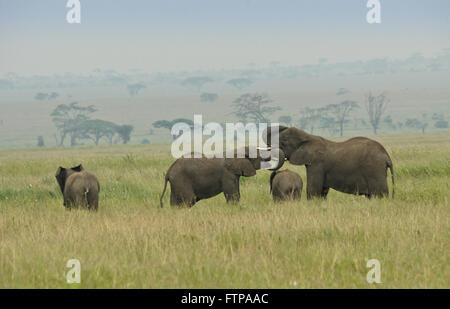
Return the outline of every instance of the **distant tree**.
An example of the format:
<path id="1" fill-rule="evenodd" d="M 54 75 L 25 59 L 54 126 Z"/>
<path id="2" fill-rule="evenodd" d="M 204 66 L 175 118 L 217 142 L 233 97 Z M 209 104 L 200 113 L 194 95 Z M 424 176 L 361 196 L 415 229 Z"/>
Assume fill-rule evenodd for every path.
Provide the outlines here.
<path id="1" fill-rule="evenodd" d="M 403 122 L 397 122 L 397 127 L 400 129 L 402 129 L 404 125 Z"/>
<path id="2" fill-rule="evenodd" d="M 397 128 L 396 127 L 396 126 L 393 122 L 393 120 L 391 116 L 389 115 L 385 117 L 384 116 L 383 123 L 384 123 L 389 127 L 393 129 Z"/>
<path id="3" fill-rule="evenodd" d="M 242 90 L 245 88 L 249 87 L 253 82 L 253 81 L 247 78 L 236 78 L 234 79 L 228 80 L 226 83 L 238 89 L 238 90 Z"/>
<path id="4" fill-rule="evenodd" d="M 145 145 L 146 144 L 150 144 L 150 140 L 149 140 L 145 138 L 145 140 L 144 138 L 141 142 L 141 144 Z"/>
<path id="5" fill-rule="evenodd" d="M 70 135 L 70 145 L 74 147 L 77 143 L 76 141 L 82 134 L 78 126 L 85 121 L 89 120 L 91 114 L 98 110 L 92 105 L 88 106 L 80 106 L 77 102 L 73 102 L 69 104 L 61 104 L 56 107 L 50 115 L 58 131 L 59 135 L 59 146 L 63 146 L 66 137 Z"/>
<path id="6" fill-rule="evenodd" d="M 421 129 L 423 134 L 425 133 L 425 130 L 428 125 L 428 123 L 425 123 L 420 120 L 416 118 L 412 118 L 414 119 L 407 119 L 405 123 L 405 126 L 411 128 Z"/>
<path id="7" fill-rule="evenodd" d="M 189 88 L 193 88 L 199 91 L 206 83 L 209 83 L 214 81 L 212 78 L 204 76 L 199 76 L 197 77 L 191 77 L 184 79 L 181 83 L 181 85 Z"/>
<path id="8" fill-rule="evenodd" d="M 59 94 L 55 92 L 49 93 L 47 93 L 37 92 L 34 98 L 37 100 L 41 101 L 46 100 L 51 100 L 55 99 L 59 97 Z"/>
<path id="9" fill-rule="evenodd" d="M 153 127 L 158 128 L 164 128 L 169 130 L 170 131 L 172 127 L 172 122 L 167 120 L 160 120 L 153 122 Z"/>
<path id="10" fill-rule="evenodd" d="M 331 104 L 326 107 L 329 113 L 334 115 L 335 118 L 339 126 L 340 132 L 340 136 L 343 136 L 344 126 L 346 122 L 348 117 L 352 111 L 358 108 L 360 106 L 354 101 L 347 100 L 337 104 Z"/>
<path id="11" fill-rule="evenodd" d="M 380 123 L 381 117 L 385 112 L 390 101 L 385 92 L 382 93 L 376 96 L 370 92 L 365 95 L 365 107 L 368 114 L 370 123 L 373 129 L 373 132 L 376 136 Z"/>
<path id="12" fill-rule="evenodd" d="M 218 99 L 218 95 L 215 93 L 202 93 L 200 96 L 201 101 L 204 102 L 213 102 L 217 100 Z"/>
<path id="13" fill-rule="evenodd" d="M 420 129 L 424 135 L 425 133 L 425 131 L 428 126 L 427 116 L 424 112 L 424 114 L 422 114 L 422 119 L 412 118 L 414 119 L 407 119 L 405 123 L 405 127 Z"/>
<path id="14" fill-rule="evenodd" d="M 45 147 L 45 144 L 43 136 L 38 136 L 37 141 L 38 139 L 37 143 L 37 147 Z"/>
<path id="15" fill-rule="evenodd" d="M 336 135 L 339 131 L 339 123 L 335 118 L 331 117 L 328 117 L 324 116 L 326 117 L 321 117 L 320 124 L 321 122 L 321 128 L 329 132 L 327 133 L 332 136 Z"/>
<path id="16" fill-rule="evenodd" d="M 42 101 L 47 99 L 48 97 L 49 96 L 45 93 L 39 92 L 40 93 L 36 93 L 35 98 L 34 96 L 35 100 L 37 100 Z"/>
<path id="17" fill-rule="evenodd" d="M 268 123 L 269 121 L 268 117 L 277 111 L 281 110 L 281 107 L 277 106 L 268 106 L 273 102 L 267 94 L 263 94 L 255 93 L 253 94 L 247 93 L 234 100 L 232 106 L 233 110 L 232 114 L 236 116 L 240 120 L 243 122 Z"/>
<path id="18" fill-rule="evenodd" d="M 117 131 L 118 126 L 111 122 L 97 119 L 95 120 L 87 120 L 81 123 L 73 129 L 80 132 L 80 138 L 91 139 L 98 147 L 100 140 L 104 137 L 108 139 L 109 143 L 112 144 L 112 140 Z"/>
<path id="19" fill-rule="evenodd" d="M 443 114 L 433 113 L 432 120 L 436 121 L 443 120 L 444 120 L 444 116 Z"/>
<path id="20" fill-rule="evenodd" d="M 127 89 L 130 96 L 136 96 L 140 91 L 141 90 L 146 88 L 146 85 L 142 83 L 133 83 L 135 84 L 131 84 L 127 85 Z"/>
<path id="21" fill-rule="evenodd" d="M 59 94 L 55 92 L 52 92 L 52 93 L 48 95 L 48 100 L 52 100 L 55 99 L 59 97 Z"/>
<path id="22" fill-rule="evenodd" d="M 309 131 L 310 134 L 314 134 L 315 127 L 316 128 L 321 126 L 322 118 L 326 116 L 328 112 L 328 108 L 327 107 L 323 107 L 315 108 L 305 107 L 307 108 L 304 108 L 300 111 L 301 115 L 299 122 L 300 126 L 300 128 L 304 130 Z"/>
<path id="23" fill-rule="evenodd" d="M 127 144 L 130 140 L 132 131 L 133 131 L 134 127 L 131 125 L 122 125 L 116 127 L 116 131 L 118 134 L 123 143 L 123 144 Z"/>
<path id="24" fill-rule="evenodd" d="M 439 120 L 435 123 L 434 127 L 435 125 L 435 129 L 436 128 L 442 129 L 447 128 L 449 127 L 448 122 L 448 121 L 443 120 Z"/>
<path id="25" fill-rule="evenodd" d="M 336 95 L 341 96 L 349 93 L 350 91 L 348 89 L 344 88 L 339 88 L 336 93 Z"/>
<path id="26" fill-rule="evenodd" d="M 174 140 L 179 137 L 176 135 L 172 135 L 171 131 L 174 124 L 175 125 L 177 123 L 184 123 L 188 125 L 192 130 L 194 126 L 193 120 L 182 118 L 178 118 L 171 121 L 165 120 L 160 120 L 156 121 L 153 123 L 153 127 L 158 128 L 164 128 L 170 131 L 171 134 L 173 139 Z"/>
<path id="27" fill-rule="evenodd" d="M 278 118 L 278 122 L 281 124 L 285 124 L 287 126 L 292 126 L 292 122 L 293 120 L 291 116 L 285 115 L 286 116 L 281 116 Z"/>

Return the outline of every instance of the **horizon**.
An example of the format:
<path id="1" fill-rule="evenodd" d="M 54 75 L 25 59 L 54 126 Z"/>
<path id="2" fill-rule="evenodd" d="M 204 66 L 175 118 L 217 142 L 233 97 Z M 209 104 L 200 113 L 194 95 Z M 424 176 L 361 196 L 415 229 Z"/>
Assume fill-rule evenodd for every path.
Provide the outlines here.
<path id="1" fill-rule="evenodd" d="M 369 24 L 365 21 L 367 12 L 366 1 L 356 0 L 336 3 L 322 0 L 318 1 L 244 1 L 210 2 L 202 0 L 192 0 L 188 2 L 170 1 L 116 1 L 112 3 L 103 0 L 92 2 L 81 1 L 81 24 L 69 24 L 66 20 L 66 1 L 49 0 L 44 2 L 14 1 L 0 0 L 0 34 L 3 43 L 0 47 L 0 74 L 14 72 L 23 75 L 49 75 L 70 72 L 76 73 L 89 72 L 97 68 L 112 68 L 119 71 L 137 69 L 147 72 L 159 72 L 230 69 L 241 68 L 253 63 L 260 66 L 275 62 L 292 65 L 302 65 L 315 63 L 322 57 L 333 63 L 388 57 L 392 59 L 405 57 L 418 52 L 429 58 L 450 47 L 450 2 L 438 0 L 431 4 L 420 1 L 381 1 L 381 24 Z"/>

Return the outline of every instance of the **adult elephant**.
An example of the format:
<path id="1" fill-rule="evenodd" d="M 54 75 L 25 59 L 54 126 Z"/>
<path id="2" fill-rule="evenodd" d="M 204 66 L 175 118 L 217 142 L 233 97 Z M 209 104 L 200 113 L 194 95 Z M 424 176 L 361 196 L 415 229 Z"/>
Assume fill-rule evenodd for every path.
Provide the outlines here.
<path id="1" fill-rule="evenodd" d="M 266 159 L 262 159 L 258 149 L 252 153 L 248 147 L 243 151 L 244 157 L 238 158 L 235 151 L 233 158 L 228 158 L 224 152 L 223 158 L 209 158 L 202 156 L 199 158 L 194 158 L 193 152 L 190 158 L 179 158 L 170 166 L 166 174 L 164 188 L 160 200 L 160 206 L 163 207 L 163 199 L 166 189 L 168 181 L 171 187 L 170 205 L 185 205 L 191 207 L 200 200 L 210 198 L 223 192 L 227 202 L 235 203 L 239 201 L 240 197 L 239 181 L 241 176 L 248 177 L 256 175 L 256 171 L 261 169 L 261 161 L 270 161 L 270 158 Z M 282 159 L 276 168 L 281 167 L 284 157 Z"/>
<path id="2" fill-rule="evenodd" d="M 341 192 L 369 197 L 381 197 L 388 196 L 389 192 L 387 182 L 387 167 L 390 171 L 393 185 L 394 187 L 394 174 L 392 161 L 388 153 L 380 143 L 365 137 L 355 137 L 343 142 L 334 142 L 321 137 L 312 135 L 294 127 L 288 128 L 281 125 L 278 129 L 279 146 L 284 152 L 287 160 L 293 165 L 306 165 L 307 181 L 307 198 L 321 197 L 326 198 L 330 187 Z M 270 146 L 271 142 L 276 137 L 271 135 L 272 131 L 269 127 L 264 135 L 266 144 Z M 394 188 L 391 195 L 394 197 Z"/>

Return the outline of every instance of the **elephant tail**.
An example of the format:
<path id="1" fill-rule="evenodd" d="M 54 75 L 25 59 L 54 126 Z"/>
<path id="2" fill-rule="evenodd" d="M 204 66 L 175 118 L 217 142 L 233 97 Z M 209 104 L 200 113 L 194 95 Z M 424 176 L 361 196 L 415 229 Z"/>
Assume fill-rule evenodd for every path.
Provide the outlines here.
<path id="1" fill-rule="evenodd" d="M 166 173 L 165 180 L 165 182 L 163 191 L 160 198 L 160 207 L 163 208 L 163 199 L 167 186 L 167 182 L 169 181 L 169 177 Z"/>
<path id="2" fill-rule="evenodd" d="M 272 186 L 273 180 L 275 176 L 277 173 L 276 169 L 275 171 L 272 172 L 270 176 L 270 193 L 272 193 Z"/>
<path id="3" fill-rule="evenodd" d="M 392 198 L 394 198 L 395 194 L 395 190 L 394 173 L 393 165 L 390 159 L 387 163 L 387 167 L 389 168 L 391 174 L 392 186 Z"/>
<path id="4" fill-rule="evenodd" d="M 88 195 L 90 191 L 89 188 L 85 188 L 84 194 L 85 202 L 87 206 L 88 208 L 89 206 Z"/>

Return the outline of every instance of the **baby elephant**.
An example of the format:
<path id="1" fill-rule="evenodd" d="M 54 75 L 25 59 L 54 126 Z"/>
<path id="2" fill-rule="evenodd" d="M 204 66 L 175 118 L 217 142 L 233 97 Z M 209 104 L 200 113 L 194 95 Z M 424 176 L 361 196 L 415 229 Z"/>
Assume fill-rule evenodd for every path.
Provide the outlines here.
<path id="1" fill-rule="evenodd" d="M 67 168 L 59 167 L 55 176 L 63 194 L 64 202 L 64 206 L 68 209 L 81 207 L 90 210 L 97 211 L 98 207 L 98 197 L 100 190 L 100 186 L 96 176 L 86 171 L 81 164 L 80 165 L 72 168 Z"/>
<path id="2" fill-rule="evenodd" d="M 273 198 L 275 202 L 283 200 L 293 199 L 294 200 L 300 200 L 303 186 L 303 182 L 301 177 L 296 173 L 287 169 L 282 171 L 275 171 L 271 173 L 270 180 L 270 190 L 272 194 Z"/>
<path id="3" fill-rule="evenodd" d="M 259 150 L 254 153 L 255 157 L 250 153 L 248 146 L 245 149 L 245 157 L 241 158 L 236 157 L 228 158 L 217 158 L 207 158 L 203 156 L 200 158 L 179 158 L 171 165 L 166 175 L 164 187 L 160 200 L 161 207 L 163 207 L 163 198 L 169 181 L 171 186 L 170 204 L 179 206 L 184 205 L 191 207 L 197 202 L 203 199 L 207 199 L 215 196 L 223 192 L 227 202 L 236 203 L 240 200 L 240 196 L 239 181 L 241 176 L 247 177 L 251 177 L 255 175 L 257 170 L 261 169 L 261 160 Z"/>

